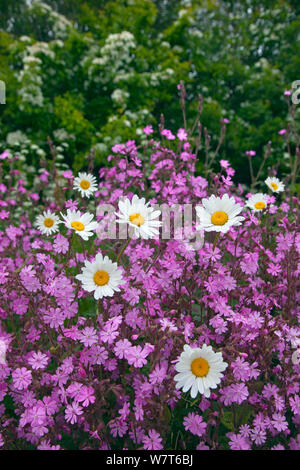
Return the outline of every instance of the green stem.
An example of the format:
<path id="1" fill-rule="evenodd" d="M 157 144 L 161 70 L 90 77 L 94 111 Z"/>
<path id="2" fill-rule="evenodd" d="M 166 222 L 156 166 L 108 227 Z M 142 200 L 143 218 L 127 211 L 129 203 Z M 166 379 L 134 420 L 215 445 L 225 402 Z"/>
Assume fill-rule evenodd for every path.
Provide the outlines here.
<path id="1" fill-rule="evenodd" d="M 215 238 L 213 245 L 213 252 L 215 250 L 216 244 L 220 236 L 220 232 L 218 232 Z"/>
<path id="2" fill-rule="evenodd" d="M 31 253 L 30 253 L 28 257 L 25 260 L 20 267 L 15 270 L 14 273 L 18 273 L 25 267 L 29 260 L 35 253 L 33 252 Z"/>
<path id="3" fill-rule="evenodd" d="M 252 158 L 249 154 L 248 156 L 249 166 L 250 171 L 251 183 L 251 188 L 253 187 L 255 183 L 253 169 L 252 162 Z"/>
<path id="4" fill-rule="evenodd" d="M 131 239 L 129 236 L 128 238 L 121 249 L 121 250 L 118 255 L 116 261 L 118 263 L 122 255 L 129 244 Z"/>

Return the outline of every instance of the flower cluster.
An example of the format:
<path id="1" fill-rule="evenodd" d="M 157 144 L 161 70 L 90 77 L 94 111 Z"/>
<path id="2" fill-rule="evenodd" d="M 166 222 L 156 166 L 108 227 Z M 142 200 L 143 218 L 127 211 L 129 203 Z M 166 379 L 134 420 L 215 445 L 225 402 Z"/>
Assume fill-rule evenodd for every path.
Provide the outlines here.
<path id="1" fill-rule="evenodd" d="M 196 156 L 185 130 L 163 132 L 161 142 L 151 137 L 152 127 L 146 126 L 147 140 L 144 149 L 138 149 L 134 140 L 114 146 L 108 158 L 111 167 L 100 168 L 98 179 L 89 172 L 74 177 L 70 170 L 66 171 L 64 185 L 55 185 L 56 173 L 44 169 L 30 186 L 10 154 L 1 159 L 1 165 L 9 177 L 0 186 L 0 445 L 5 449 L 19 448 L 54 449 L 300 449 L 299 361 L 293 360 L 295 344 L 299 344 L 299 287 L 300 255 L 299 200 L 275 177 L 262 181 L 259 191 L 246 194 L 244 188 L 233 180 L 234 172 L 227 160 L 220 160 L 220 172 L 205 178 L 196 173 Z M 184 210 L 186 203 L 193 206 L 195 219 L 189 229 L 176 234 L 173 226 L 177 211 Z M 125 226 L 130 236 L 110 238 L 104 226 L 116 220 L 119 234 Z M 171 208 L 169 237 L 161 237 L 165 226 L 163 203 Z M 112 205 L 114 213 L 105 214 L 96 209 L 103 204 Z M 191 246 L 191 238 L 202 233 L 202 243 Z M 55 187 L 51 197 L 47 191 L 49 174 Z"/>

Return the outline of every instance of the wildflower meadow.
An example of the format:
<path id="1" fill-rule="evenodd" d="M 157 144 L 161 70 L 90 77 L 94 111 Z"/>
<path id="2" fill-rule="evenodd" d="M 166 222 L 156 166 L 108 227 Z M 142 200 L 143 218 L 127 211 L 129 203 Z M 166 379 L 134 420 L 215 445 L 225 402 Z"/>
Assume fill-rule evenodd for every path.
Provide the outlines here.
<path id="1" fill-rule="evenodd" d="M 64 156 L 69 149 L 48 134 L 43 150 L 32 143 L 2 144 L 0 156 L 0 450 L 136 450 L 159 451 L 246 450 L 300 450 L 300 327 L 300 214 L 299 205 L 300 141 L 297 104 L 293 102 L 293 89 L 281 88 L 281 100 L 288 119 L 275 129 L 278 143 L 267 139 L 261 149 L 249 147 L 240 152 L 237 172 L 228 150 L 231 120 L 225 113 L 207 127 L 202 120 L 206 100 L 200 92 L 196 98 L 190 97 L 184 81 L 180 79 L 171 90 L 178 107 L 175 128 L 161 112 L 159 120 L 140 113 L 141 131 L 110 146 L 106 143 L 100 165 L 94 146 L 72 166 Z M 116 102 L 130 98 L 114 92 Z"/>

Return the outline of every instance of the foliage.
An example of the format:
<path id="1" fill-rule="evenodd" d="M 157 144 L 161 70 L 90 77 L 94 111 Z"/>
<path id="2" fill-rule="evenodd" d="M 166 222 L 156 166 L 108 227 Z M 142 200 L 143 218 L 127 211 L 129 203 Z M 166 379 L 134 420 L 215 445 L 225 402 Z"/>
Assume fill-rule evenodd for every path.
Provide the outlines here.
<path id="1" fill-rule="evenodd" d="M 183 125 L 175 91 L 181 79 L 185 82 L 190 110 L 187 119 L 190 124 L 197 114 L 197 97 L 200 93 L 205 99 L 201 125 L 212 135 L 217 134 L 219 118 L 228 118 L 227 138 L 221 153 L 234 164 L 243 182 L 249 183 L 249 176 L 240 158 L 248 148 L 257 151 L 253 163 L 255 171 L 259 168 L 265 146 L 270 139 L 276 150 L 271 159 L 271 164 L 283 156 L 283 143 L 277 132 L 284 126 L 286 115 L 283 91 L 290 88 L 293 81 L 299 79 L 300 72 L 298 31 L 300 26 L 298 2 L 276 0 L 261 2 L 255 0 L 231 1 L 206 0 L 180 1 L 123 0 L 97 2 L 93 0 L 82 2 L 71 0 L 27 3 L 21 0 L 3 3 L 0 38 L 1 79 L 7 83 L 7 106 L 1 106 L 1 134 L 3 151 L 7 145 L 5 141 L 7 134 L 16 131 L 21 132 L 46 152 L 47 136 L 59 144 L 55 136 L 65 134 L 68 147 L 65 161 L 78 170 L 93 147 L 96 151 L 98 166 L 107 165 L 106 157 L 111 146 L 134 136 L 141 140 L 143 125 L 159 122 L 162 112 L 173 130 Z M 298 110 L 296 120 L 298 126 Z"/>

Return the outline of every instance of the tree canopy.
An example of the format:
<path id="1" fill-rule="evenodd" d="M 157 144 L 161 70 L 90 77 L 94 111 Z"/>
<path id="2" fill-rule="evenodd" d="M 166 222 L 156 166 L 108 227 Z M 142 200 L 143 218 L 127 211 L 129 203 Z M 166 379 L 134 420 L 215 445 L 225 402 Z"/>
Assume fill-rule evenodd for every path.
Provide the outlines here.
<path id="1" fill-rule="evenodd" d="M 158 125 L 162 113 L 166 124 L 172 131 L 182 126 L 182 116 L 178 100 L 177 84 L 182 80 L 185 84 L 188 104 L 187 119 L 192 123 L 197 113 L 197 97 L 200 93 L 204 98 L 202 124 L 217 139 L 220 132 L 220 119 L 226 117 L 229 121 L 226 138 L 220 153 L 230 160 L 239 173 L 239 178 L 247 181 L 248 175 L 244 160 L 245 151 L 251 149 L 257 151 L 253 165 L 258 168 L 265 146 L 271 139 L 275 157 L 282 156 L 284 172 L 283 142 L 277 131 L 286 126 L 287 108 L 283 93 L 285 89 L 290 89 L 292 82 L 300 78 L 299 36 L 300 26 L 300 6 L 297 1 L 279 0 L 235 0 L 154 1 L 150 0 L 89 0 L 82 2 L 71 0 L 44 1 L 2 0 L 0 24 L 0 79 L 6 82 L 6 105 L 1 105 L 1 147 L 22 146 L 31 160 L 46 154 L 48 135 L 58 145 L 62 145 L 65 161 L 76 169 L 84 165 L 84 157 L 95 148 L 97 165 L 105 165 L 112 145 L 131 139 L 143 139 L 142 129 L 148 124 Z"/>

